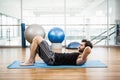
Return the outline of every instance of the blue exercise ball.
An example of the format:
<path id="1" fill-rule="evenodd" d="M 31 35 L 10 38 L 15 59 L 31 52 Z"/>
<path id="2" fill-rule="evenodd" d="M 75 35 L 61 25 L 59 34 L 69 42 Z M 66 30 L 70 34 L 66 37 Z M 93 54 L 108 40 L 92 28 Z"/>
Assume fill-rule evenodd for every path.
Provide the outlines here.
<path id="1" fill-rule="evenodd" d="M 56 27 L 54 28 L 52 28 L 48 33 L 48 39 L 51 41 L 49 42 L 56 43 L 62 43 L 65 37 L 64 31 L 60 28 Z"/>
<path id="2" fill-rule="evenodd" d="M 71 42 L 71 44 L 70 42 L 66 48 L 69 49 L 77 49 L 80 45 L 80 43 L 78 42 Z"/>

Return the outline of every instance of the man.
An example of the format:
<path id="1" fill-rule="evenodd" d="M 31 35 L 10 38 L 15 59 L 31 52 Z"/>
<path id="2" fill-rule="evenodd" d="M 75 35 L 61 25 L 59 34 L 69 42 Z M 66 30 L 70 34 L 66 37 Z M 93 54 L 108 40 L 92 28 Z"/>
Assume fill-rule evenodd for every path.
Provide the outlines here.
<path id="1" fill-rule="evenodd" d="M 34 37 L 34 38 L 31 45 L 30 52 L 30 56 L 28 60 L 21 64 L 21 66 L 29 66 L 34 65 L 35 61 L 36 53 L 38 53 L 38 54 L 44 62 L 48 65 L 78 65 L 83 64 L 87 61 L 87 57 L 90 53 L 93 46 L 91 42 L 84 39 L 81 41 L 81 44 L 79 48 L 78 47 L 78 52 L 68 53 L 64 53 L 58 54 L 60 53 L 54 53 L 50 48 L 50 47 L 46 41 L 40 36 L 38 36 Z"/>

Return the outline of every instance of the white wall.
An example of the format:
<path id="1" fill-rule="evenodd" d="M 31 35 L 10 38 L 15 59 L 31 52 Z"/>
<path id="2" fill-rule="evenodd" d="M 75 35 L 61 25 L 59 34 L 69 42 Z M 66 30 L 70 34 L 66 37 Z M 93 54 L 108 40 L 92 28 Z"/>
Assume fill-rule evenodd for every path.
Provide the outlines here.
<path id="1" fill-rule="evenodd" d="M 21 6 L 20 8 L 21 3 L 20 5 L 21 1 L 20 3 L 21 0 L 0 0 L 0 13 L 2 13 L 10 16 L 15 17 L 20 19 L 21 13 Z"/>

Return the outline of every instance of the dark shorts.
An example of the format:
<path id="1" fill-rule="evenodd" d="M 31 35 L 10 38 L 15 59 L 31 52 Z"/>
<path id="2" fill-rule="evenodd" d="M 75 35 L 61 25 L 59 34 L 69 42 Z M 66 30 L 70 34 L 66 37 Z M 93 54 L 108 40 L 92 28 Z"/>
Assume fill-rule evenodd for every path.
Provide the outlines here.
<path id="1" fill-rule="evenodd" d="M 44 40 L 38 45 L 37 50 L 37 52 L 38 54 L 46 64 L 51 65 L 53 65 L 55 60 L 54 58 L 54 54 L 55 54 L 51 49 L 47 42 Z"/>

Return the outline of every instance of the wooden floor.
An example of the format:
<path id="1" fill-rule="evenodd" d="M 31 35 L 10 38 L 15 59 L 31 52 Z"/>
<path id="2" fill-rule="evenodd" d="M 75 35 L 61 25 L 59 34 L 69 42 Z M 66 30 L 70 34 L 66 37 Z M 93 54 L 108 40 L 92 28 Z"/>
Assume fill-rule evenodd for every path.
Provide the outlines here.
<path id="1" fill-rule="evenodd" d="M 43 69 L 45 68 L 37 69 L 7 69 L 7 66 L 12 62 L 15 60 L 22 60 L 22 61 L 26 60 L 29 56 L 29 48 L 24 49 L 20 48 L 0 48 L 0 80 L 44 80 L 50 79 L 48 80 L 120 80 L 120 47 L 111 47 L 107 48 L 103 47 L 94 47 L 91 54 L 88 58 L 91 59 L 100 60 L 109 66 L 107 67 L 109 68 L 81 68 L 73 69 L 69 68 L 65 69 Z M 63 49 L 63 52 L 71 52 L 76 50 L 69 50 Z M 40 60 L 38 56 L 36 59 L 36 60 Z"/>

